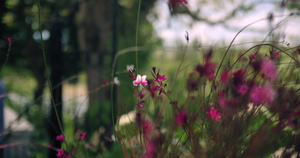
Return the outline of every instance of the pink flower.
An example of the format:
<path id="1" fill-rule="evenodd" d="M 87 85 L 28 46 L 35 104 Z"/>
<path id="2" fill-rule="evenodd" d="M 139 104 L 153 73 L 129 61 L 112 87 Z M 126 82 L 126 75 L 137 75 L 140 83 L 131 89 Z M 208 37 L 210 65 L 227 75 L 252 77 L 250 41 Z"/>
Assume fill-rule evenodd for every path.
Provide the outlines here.
<path id="1" fill-rule="evenodd" d="M 215 77 L 214 73 L 216 65 L 217 65 L 216 63 L 212 63 L 208 60 L 210 59 L 208 59 L 206 60 L 204 65 L 197 65 L 196 70 L 201 76 L 206 76 L 209 80 L 213 80 Z"/>
<path id="2" fill-rule="evenodd" d="M 269 55 L 265 54 L 265 56 L 263 56 L 267 59 L 270 58 Z"/>
<path id="3" fill-rule="evenodd" d="M 165 75 L 161 75 L 163 76 L 159 75 L 158 79 L 162 81 L 164 81 L 168 78 L 165 77 Z"/>
<path id="4" fill-rule="evenodd" d="M 158 79 L 154 80 L 157 82 L 161 84 L 163 84 L 161 83 L 167 79 L 165 76 L 165 75 L 158 75 Z"/>
<path id="5" fill-rule="evenodd" d="M 9 43 L 12 43 L 12 39 L 13 38 L 9 37 L 7 39 Z"/>
<path id="6" fill-rule="evenodd" d="M 60 157 L 64 155 L 64 150 L 62 149 L 58 149 L 57 157 Z"/>
<path id="7" fill-rule="evenodd" d="M 82 135 L 82 131 L 80 130 L 77 131 L 79 136 L 80 138 Z"/>
<path id="8" fill-rule="evenodd" d="M 295 121 L 290 117 L 286 120 L 288 121 L 287 125 L 293 127 L 295 127 Z"/>
<path id="9" fill-rule="evenodd" d="M 181 110 L 175 117 L 175 125 L 177 126 L 181 126 L 185 124 L 187 120 L 187 112 L 185 110 Z"/>
<path id="10" fill-rule="evenodd" d="M 142 76 L 141 75 L 137 75 L 137 76 L 136 80 L 133 81 L 133 85 L 136 86 L 138 86 L 139 84 L 140 88 L 140 89 L 144 88 L 142 87 L 148 84 L 148 82 L 146 80 L 146 75 Z"/>
<path id="11" fill-rule="evenodd" d="M 245 94 L 248 90 L 248 86 L 246 85 L 240 85 L 236 86 L 236 91 L 240 94 Z"/>
<path id="12" fill-rule="evenodd" d="M 279 53 L 276 53 L 273 55 L 274 59 L 276 59 L 279 55 Z"/>
<path id="13" fill-rule="evenodd" d="M 256 105 L 265 104 L 263 103 L 268 103 L 272 102 L 275 98 L 276 96 L 276 92 L 270 87 L 272 86 L 254 86 L 251 90 L 249 97 L 250 101 L 254 103 Z"/>
<path id="14" fill-rule="evenodd" d="M 150 140 L 152 133 L 154 129 L 154 128 L 151 122 L 147 121 L 143 123 L 142 126 L 142 130 L 145 140 L 148 140 L 146 141 Z"/>
<path id="15" fill-rule="evenodd" d="M 80 140 L 84 140 L 86 137 L 87 133 L 86 132 L 84 133 L 80 130 L 78 130 L 78 135 Z"/>
<path id="16" fill-rule="evenodd" d="M 104 83 L 105 86 L 109 85 L 109 83 L 110 82 L 106 81 Z"/>
<path id="17" fill-rule="evenodd" d="M 226 107 L 227 105 L 227 99 L 226 101 L 225 96 L 223 92 L 219 92 L 221 93 L 218 93 L 218 97 L 219 95 L 218 100 L 218 104 L 222 107 Z"/>
<path id="18" fill-rule="evenodd" d="M 63 142 L 64 140 L 64 138 L 62 134 L 58 136 L 57 135 L 56 140 Z"/>
<path id="19" fill-rule="evenodd" d="M 261 68 L 260 66 L 263 76 L 264 77 L 269 80 L 272 81 L 276 80 L 278 75 L 276 71 L 275 63 L 273 61 L 269 60 L 264 60 L 261 65 Z"/>
<path id="20" fill-rule="evenodd" d="M 212 119 L 216 121 L 220 121 L 221 115 L 215 108 L 211 108 L 208 114 L 209 114 L 209 115 Z"/>
<path id="21" fill-rule="evenodd" d="M 233 83 L 234 85 L 238 85 L 243 84 L 244 80 L 244 77 L 246 73 L 246 70 L 244 69 L 238 69 L 237 71 L 233 73 Z"/>
<path id="22" fill-rule="evenodd" d="M 141 101 L 145 96 L 147 94 L 140 92 L 139 93 L 139 97 Z"/>
<path id="23" fill-rule="evenodd" d="M 249 56 L 250 60 L 252 60 L 256 58 L 254 55 L 255 54 L 250 54 Z"/>
<path id="24" fill-rule="evenodd" d="M 159 89 L 159 86 L 155 85 L 154 87 L 153 84 L 148 86 L 147 85 L 147 89 L 150 91 L 151 97 L 153 97 L 154 98 L 157 90 Z"/>
<path id="25" fill-rule="evenodd" d="M 83 133 L 82 137 L 79 139 L 84 140 L 86 137 L 87 133 L 85 133 L 87 132 Z"/>
<path id="26" fill-rule="evenodd" d="M 138 106 L 141 110 L 143 106 L 141 103 L 138 103 Z"/>
<path id="27" fill-rule="evenodd" d="M 155 144 L 152 142 L 151 142 L 147 144 L 146 147 L 146 152 L 144 156 L 141 158 L 151 158 L 155 156 L 156 148 Z"/>
<path id="28" fill-rule="evenodd" d="M 221 78 L 221 83 L 223 83 L 223 84 L 227 82 L 230 78 L 229 73 L 230 72 L 226 71 L 222 73 Z"/>

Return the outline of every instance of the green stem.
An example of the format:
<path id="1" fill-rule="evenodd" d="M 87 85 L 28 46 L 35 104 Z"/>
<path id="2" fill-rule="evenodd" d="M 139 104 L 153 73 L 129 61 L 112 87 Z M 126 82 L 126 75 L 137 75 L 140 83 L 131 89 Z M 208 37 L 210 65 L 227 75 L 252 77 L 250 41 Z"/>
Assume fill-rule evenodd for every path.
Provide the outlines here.
<path id="1" fill-rule="evenodd" d="M 64 138 L 65 138 L 65 135 L 64 135 L 61 123 L 59 119 L 58 113 L 57 111 L 55 102 L 53 97 L 51 83 L 50 79 L 50 75 L 49 70 L 47 65 L 48 65 L 46 60 L 45 49 L 42 35 L 41 22 L 41 13 L 40 11 L 41 7 L 40 0 L 38 0 L 38 14 L 39 30 L 40 35 L 42 50 L 44 63 L 45 65 L 46 77 L 49 88 L 51 99 L 56 116 L 59 126 L 61 132 Z M 72 156 L 69 150 L 68 149 L 67 141 L 66 143 L 65 141 L 66 146 L 70 156 Z"/>
<path id="2" fill-rule="evenodd" d="M 138 72 L 138 57 L 137 53 L 138 55 L 137 50 L 138 39 L 139 25 L 139 20 L 140 14 L 141 4 L 141 0 L 139 0 L 138 9 L 137 16 L 136 31 L 136 40 L 135 38 L 136 42 L 135 40 L 136 50 L 136 72 Z"/>
<path id="3" fill-rule="evenodd" d="M 173 81 L 171 86 L 169 90 L 166 95 L 167 97 L 164 102 L 160 110 L 155 122 L 155 126 L 156 124 L 157 126 L 158 120 L 160 117 L 165 106 L 166 102 L 168 99 L 170 95 L 175 82 L 177 78 L 181 68 L 183 62 L 186 54 L 189 42 L 188 41 L 185 47 L 185 50 L 184 51 L 179 65 Z"/>
<path id="4" fill-rule="evenodd" d="M 1 69 L 0 75 L 1 74 L 2 74 L 4 68 L 8 60 L 10 52 L 11 52 L 11 47 L 12 43 L 10 42 L 9 41 L 9 46 L 8 50 L 5 61 Z"/>
<path id="5" fill-rule="evenodd" d="M 113 62 L 112 68 L 111 79 L 113 81 L 115 73 L 115 69 L 117 60 L 119 56 L 127 53 L 136 51 L 137 53 L 137 50 L 146 50 L 146 48 L 140 47 L 130 47 L 125 49 L 124 49 L 117 52 L 114 57 Z M 115 125 L 115 120 L 114 115 L 115 117 L 114 110 L 113 93 L 114 89 L 114 85 L 112 83 L 111 88 L 111 95 L 110 99 L 111 105 L 112 116 L 113 130 L 115 134 L 115 129 L 114 131 Z M 117 149 L 119 152 L 119 147 L 117 144 Z M 114 135 L 117 136 L 117 134 Z M 117 139 L 116 141 L 118 141 Z"/>

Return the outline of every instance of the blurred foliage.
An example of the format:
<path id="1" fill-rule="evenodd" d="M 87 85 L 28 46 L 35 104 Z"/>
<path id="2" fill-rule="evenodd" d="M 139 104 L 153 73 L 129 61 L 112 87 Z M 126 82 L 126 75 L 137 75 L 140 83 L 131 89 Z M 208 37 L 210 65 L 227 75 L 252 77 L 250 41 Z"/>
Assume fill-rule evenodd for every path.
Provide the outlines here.
<path id="1" fill-rule="evenodd" d="M 44 87 L 46 84 L 38 85 L 45 82 L 45 70 L 39 33 L 39 29 L 38 1 L 30 0 L 6 0 L 5 7 L 5 12 L 2 17 L 1 22 L 6 26 L 0 41 L 0 63 L 4 63 L 7 58 L 7 65 L 1 65 L 5 71 L 0 74 L 6 84 L 8 92 L 12 92 L 23 95 L 31 99 L 36 89 L 40 86 Z M 53 22 L 58 21 L 63 21 L 64 27 L 62 33 L 62 37 L 64 64 L 62 68 L 64 72 L 64 78 L 68 78 L 82 70 L 81 55 L 78 49 L 77 38 L 77 25 L 75 24 L 76 12 L 81 4 L 76 1 L 60 0 L 51 0 L 47 1 L 41 1 L 41 27 L 45 48 L 47 63 L 49 56 L 49 38 L 51 35 L 49 31 Z M 122 0 L 117 4 L 117 46 L 116 50 L 121 50 L 125 48 L 135 46 L 136 22 L 138 6 L 138 1 L 133 0 L 127 1 Z M 34 97 L 28 105 L 20 105 L 23 103 L 16 103 L 10 100 L 7 101 L 14 109 L 20 112 L 20 115 L 24 116 L 35 125 L 35 130 L 36 142 L 45 142 L 46 138 L 46 124 L 49 111 L 48 106 L 39 106 Z M 141 70 L 145 66 L 148 61 L 147 56 L 153 51 L 151 47 L 162 44 L 158 39 L 152 38 L 153 34 L 153 26 L 144 18 L 153 6 L 153 1 L 146 1 L 142 3 L 139 27 L 138 45 L 146 45 L 150 49 L 138 53 L 139 61 Z M 86 120 L 93 123 L 94 129 L 110 124 L 111 120 L 110 104 L 110 100 L 104 100 L 101 106 L 93 106 L 93 109 L 86 115 L 91 115 L 92 120 Z M 126 67 L 126 65 L 135 63 L 135 53 L 132 52 L 120 57 L 117 62 L 117 72 L 123 71 Z M 75 117 L 65 114 L 64 119 L 64 123 L 65 131 L 68 136 L 76 129 L 84 127 L 84 125 L 79 125 L 71 118 Z M 105 56 L 105 68 L 104 76 L 105 80 L 110 80 L 111 66 L 112 60 L 110 53 Z M 7 37 L 12 37 L 12 43 L 11 51 L 7 55 L 8 45 Z M 110 87 L 104 87 L 102 90 L 110 99 Z M 126 96 L 130 93 L 125 93 L 126 102 L 132 101 L 132 96 Z M 128 76 L 124 76 L 120 75 L 121 82 L 128 80 Z M 107 39 L 107 45 L 111 44 L 111 39 Z M 76 78 L 69 81 L 76 84 Z M 136 106 L 132 105 L 127 108 L 132 109 Z M 130 86 L 122 90 L 126 92 Z M 43 97 L 41 93 L 39 97 Z"/>

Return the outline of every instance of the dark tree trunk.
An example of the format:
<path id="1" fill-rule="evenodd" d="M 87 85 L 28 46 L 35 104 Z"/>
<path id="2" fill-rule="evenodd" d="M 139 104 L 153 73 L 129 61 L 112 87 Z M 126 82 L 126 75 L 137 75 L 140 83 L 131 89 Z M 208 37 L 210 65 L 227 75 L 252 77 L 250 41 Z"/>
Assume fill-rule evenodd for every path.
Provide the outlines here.
<path id="1" fill-rule="evenodd" d="M 34 103 L 40 106 L 42 106 L 43 101 L 43 97 L 42 97 L 44 89 L 46 82 L 46 80 L 44 76 L 44 68 L 43 71 L 40 71 L 36 70 L 41 68 L 37 67 L 33 73 L 37 82 L 37 87 L 34 92 L 34 101 L 35 101 Z"/>
<path id="2" fill-rule="evenodd" d="M 52 89 L 52 94 L 54 102 L 54 104 L 51 100 L 51 112 L 49 120 L 48 130 L 50 142 L 51 142 L 53 147 L 58 148 L 62 147 L 60 142 L 56 140 L 56 136 L 60 135 L 61 131 L 59 126 L 59 122 L 60 122 L 62 126 L 62 107 L 63 109 L 62 100 L 62 80 L 63 60 L 63 56 L 61 40 L 62 35 L 61 33 L 63 25 L 59 20 L 58 18 L 53 24 L 50 31 L 51 35 L 49 49 L 50 50 L 49 63 L 51 71 L 51 77 L 50 77 Z M 48 155 L 49 158 L 53 158 L 57 157 L 57 152 L 51 149 L 50 148 Z M 57 118 L 54 106 L 56 106 L 58 118 Z"/>
<path id="3" fill-rule="evenodd" d="M 3 116 L 4 104 L 2 103 L 3 101 L 1 100 L 4 100 L 0 98 L 0 106 L 1 110 L 0 110 L 1 112 L 0 113 L 1 117 L 0 115 L 1 118 L 0 121 L 3 121 L 0 124 L 1 124 L 0 127 L 0 133 L 3 132 L 4 128 L 2 127 L 4 127 Z M 6 1 L 7 0 L 1 0 L 0 3 L 0 19 L 2 19 L 2 17 L 5 11 L 5 5 L 4 5 Z M 0 38 L 3 38 L 4 25 L 1 21 L 0 26 Z M 3 149 L 0 149 L 0 157 L 3 157 Z M 2 142 L 2 136 L 0 139 L 0 145 Z M 0 88 L 0 92 L 1 90 L 3 88 Z M 1 53 L 1 49 L 0 51 Z"/>
<path id="4" fill-rule="evenodd" d="M 0 19 L 2 19 L 2 17 L 5 12 L 6 8 L 5 9 L 5 4 L 6 0 L 0 0 Z M 0 26 L 0 38 L 3 38 L 4 33 L 3 35 L 4 31 L 3 33 L 4 29 L 4 25 L 1 21 Z"/>
<path id="5" fill-rule="evenodd" d="M 99 117 L 110 117 L 111 116 L 110 112 L 103 112 L 107 109 L 105 105 L 109 99 L 109 95 L 110 93 L 104 90 L 95 90 L 99 88 L 108 78 L 105 72 L 111 66 L 104 62 L 104 57 L 108 55 L 111 47 L 111 21 L 112 23 L 111 14 L 111 5 L 110 1 L 106 0 L 90 0 L 88 1 L 82 1 L 80 4 L 80 8 L 77 16 L 78 28 L 78 37 L 80 49 L 83 55 L 82 59 L 83 59 L 84 66 L 87 74 L 87 79 L 88 91 L 92 93 L 89 94 L 89 101 L 88 110 L 85 119 L 85 125 L 87 132 L 91 134 L 95 131 L 101 126 L 106 127 L 109 123 L 104 121 Z"/>

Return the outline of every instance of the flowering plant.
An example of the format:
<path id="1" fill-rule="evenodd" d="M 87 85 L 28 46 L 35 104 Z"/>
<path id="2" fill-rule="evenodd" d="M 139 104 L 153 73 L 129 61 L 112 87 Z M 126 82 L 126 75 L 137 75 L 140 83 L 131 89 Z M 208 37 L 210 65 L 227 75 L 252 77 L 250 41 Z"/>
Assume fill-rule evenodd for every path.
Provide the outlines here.
<path id="1" fill-rule="evenodd" d="M 135 93 L 137 108 L 132 116 L 125 114 L 129 119 L 129 123 L 124 125 L 123 116 L 119 115 L 116 133 L 123 150 L 125 157 L 131 155 L 135 157 L 251 157 L 290 156 L 294 154 L 299 156 L 300 150 L 299 123 L 300 109 L 299 84 L 294 82 L 297 76 L 294 72 L 299 71 L 299 47 L 286 50 L 270 44 L 263 44 L 256 47 L 267 46 L 277 50 L 277 55 L 273 58 L 271 53 L 264 56 L 256 51 L 250 55 L 251 48 L 241 55 L 231 64 L 223 67 L 222 63 L 213 62 L 213 49 L 204 54 L 204 59 L 202 64 L 195 65 L 194 69 L 186 78 L 186 91 L 180 91 L 180 97 L 174 97 L 177 91 L 172 89 L 173 83 L 169 86 L 170 81 L 168 76 L 163 74 L 154 66 L 151 71 L 152 79 L 146 79 L 146 75 L 135 77 L 135 69 L 128 72 L 133 81 L 134 86 L 143 85 L 144 89 L 139 88 Z M 280 62 L 288 59 L 292 60 L 288 67 L 279 66 Z M 180 69 L 180 65 L 174 79 L 175 81 Z"/>

